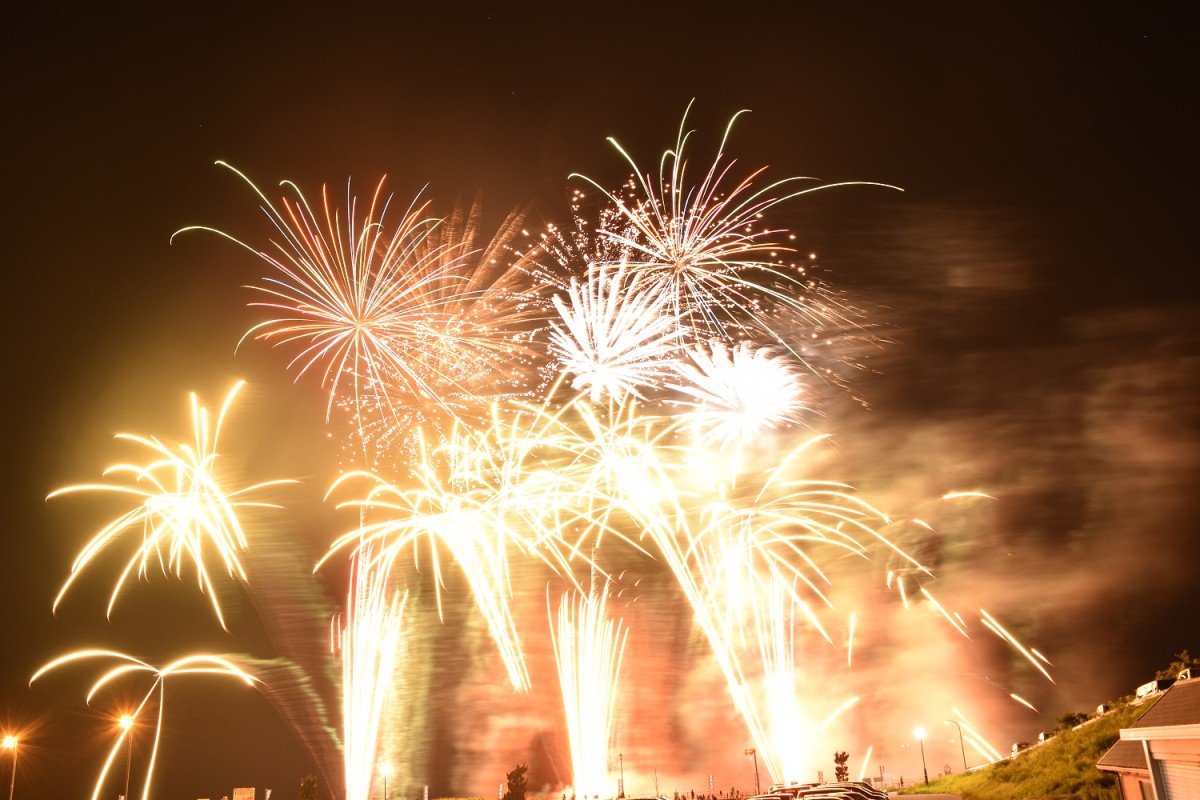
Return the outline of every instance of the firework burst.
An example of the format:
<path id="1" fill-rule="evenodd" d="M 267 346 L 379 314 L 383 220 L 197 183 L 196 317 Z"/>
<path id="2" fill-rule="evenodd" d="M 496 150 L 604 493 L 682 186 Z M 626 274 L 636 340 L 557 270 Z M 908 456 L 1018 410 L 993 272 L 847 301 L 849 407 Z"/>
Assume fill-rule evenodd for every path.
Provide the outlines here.
<path id="1" fill-rule="evenodd" d="M 579 175 L 602 192 L 617 211 L 618 224 L 599 231 L 627 256 L 629 272 L 654 284 L 666 298 L 671 316 L 678 320 L 693 341 L 702 342 L 714 337 L 727 341 L 764 336 L 790 349 L 792 327 L 821 328 L 853 324 L 843 311 L 813 291 L 817 285 L 804 276 L 804 269 L 783 261 L 793 251 L 787 231 L 765 225 L 762 218 L 782 203 L 814 191 L 853 183 L 800 186 L 813 178 L 791 177 L 759 186 L 765 168 L 758 168 L 739 180 L 733 176 L 735 161 L 726 155 L 726 142 L 740 111 L 728 123 L 712 164 L 694 185 L 691 181 L 686 150 L 692 132 L 686 129 L 686 112 L 673 147 L 662 155 L 656 175 L 643 170 L 615 139 L 608 139 L 633 170 L 634 178 L 625 191 L 611 192 L 588 177 Z M 780 321 L 778 317 L 795 316 L 797 324 Z"/>
<path id="2" fill-rule="evenodd" d="M 283 182 L 295 195 L 275 206 L 247 176 L 229 167 L 252 187 L 280 238 L 270 250 L 259 250 L 222 231 L 200 226 L 182 229 L 211 231 L 245 248 L 274 268 L 275 274 L 252 288 L 267 297 L 250 305 L 267 309 L 276 316 L 252 326 L 245 336 L 298 350 L 288 365 L 300 375 L 315 371 L 328 391 L 327 417 L 336 405 L 349 413 L 359 442 L 375 442 L 369 462 L 396 445 L 400 433 L 431 418 L 452 418 L 478 405 L 480 395 L 520 392 L 519 363 L 528 355 L 529 320 L 536 315 L 536 299 L 519 289 L 515 278 L 523 273 L 508 262 L 522 215 L 512 214 L 489 245 L 477 249 L 479 206 L 444 219 L 430 215 L 428 201 L 415 196 L 394 222 L 387 216 L 393 200 L 380 182 L 364 204 L 348 190 L 344 211 L 334 203 L 325 187 L 315 208 L 294 183 Z"/>
<path id="3" fill-rule="evenodd" d="M 794 236 L 766 219 L 788 201 L 825 187 L 800 176 L 767 182 L 765 168 L 742 170 L 726 149 L 738 112 L 725 128 L 711 165 L 691 168 L 687 113 L 656 171 L 642 169 L 616 140 L 611 141 L 634 175 L 617 190 L 601 190 L 597 213 L 584 213 L 584 192 L 572 195 L 572 224 L 548 229 L 533 247 L 517 246 L 525 215 L 511 214 L 489 242 L 480 235 L 478 203 L 438 218 L 422 195 L 395 204 L 381 180 L 362 202 L 347 185 L 344 203 L 324 188 L 313 203 L 290 181 L 274 203 L 244 175 L 276 233 L 263 249 L 205 227 L 249 251 L 269 267 L 250 304 L 269 316 L 243 336 L 290 351 L 289 371 L 317 379 L 328 394 L 325 417 L 349 420 L 347 470 L 328 492 L 358 514 L 357 527 L 336 539 L 318 565 L 349 551 L 350 590 L 331 630 L 340 662 L 347 800 L 368 800 L 409 630 L 408 589 L 425 566 L 441 616 L 451 570 L 460 572 L 497 648 L 511 686 L 528 690 L 531 680 L 512 602 L 521 558 L 573 584 L 558 604 L 552 638 L 566 708 L 576 793 L 607 794 L 613 703 L 627 630 L 606 608 L 611 567 L 622 559 L 653 557 L 674 577 L 769 774 L 778 781 L 809 778 L 812 745 L 826 725 L 858 701 L 850 696 L 822 720 L 800 690 L 805 637 L 835 647 L 846 612 L 834 607 L 834 582 L 847 564 L 882 564 L 906 609 L 910 598 L 967 637 L 967 622 L 929 590 L 933 573 L 888 531 L 889 519 L 843 483 L 813 479 L 815 436 L 797 447 L 783 434 L 813 411 L 803 371 L 818 372 L 816 349 L 859 322 L 795 255 Z M 193 397 L 195 445 L 166 446 L 154 438 L 120 435 L 156 453 L 148 466 L 119 465 L 108 472 L 131 482 L 62 488 L 56 494 L 90 489 L 135 496 L 140 505 L 101 529 L 77 560 L 54 605 L 101 550 L 131 530 L 145 533 L 109 599 L 110 614 L 122 585 L 153 562 L 179 577 L 184 561 L 195 564 L 202 592 L 214 597 L 209 565 L 213 550 L 229 575 L 244 580 L 245 536 L 234 514 L 256 486 L 229 492 L 213 475 L 218 432 L 236 387 L 212 427 Z M 230 664 L 186 659 L 159 670 L 110 651 L 84 651 L 57 660 L 43 670 L 95 655 L 123 660 L 89 692 L 130 671 L 155 675 L 161 723 L 164 676 L 207 669 L 245 677 Z M 1048 677 L 1048 661 L 981 609 L 980 622 Z M 844 662 L 850 668 L 856 616 L 851 613 Z M 593 572 L 589 590 L 576 579 L 580 561 Z"/>
<path id="4" fill-rule="evenodd" d="M 364 518 L 360 526 L 336 539 L 321 564 L 336 552 L 349 547 L 368 559 L 370 568 L 385 576 L 396 576 L 400 555 L 411 546 L 416 556 L 422 541 L 426 544 L 435 580 L 439 615 L 442 610 L 443 560 L 447 554 L 463 573 L 500 653 L 513 686 L 525 691 L 530 685 L 522 647 L 508 601 L 511 590 L 509 569 L 510 550 L 540 559 L 557 570 L 562 558 L 542 548 L 547 538 L 543 520 L 546 484 L 537 478 L 525 483 L 511 465 L 488 450 L 488 438 L 456 426 L 445 446 L 431 443 L 418 432 L 416 450 L 421 457 L 414 466 L 415 484 L 405 489 L 368 472 L 351 472 L 339 479 L 329 491 L 332 495 L 351 482 L 366 483 L 362 498 L 345 501 L 339 506 L 357 509 Z"/>
<path id="5" fill-rule="evenodd" d="M 211 579 L 210 560 L 215 557 L 228 575 L 244 582 L 247 575 L 240 559 L 249 544 L 237 514 L 243 509 L 255 507 L 279 508 L 271 504 L 241 499 L 256 491 L 291 481 L 270 481 L 231 491 L 216 473 L 219 434 L 227 413 L 244 383 L 238 381 L 228 393 L 214 422 L 195 394 L 190 395 L 193 443 L 166 443 L 155 437 L 118 433 L 116 439 L 135 443 L 149 451 L 150 460 L 142 465 L 121 463 L 105 469 L 104 476 L 114 482 L 68 486 L 49 494 L 51 498 L 70 493 L 90 491 L 127 496 L 137 501 L 135 506 L 101 528 L 76 557 L 69 576 L 54 601 L 55 609 L 88 565 L 118 539 L 140 537 L 140 542 L 118 577 L 106 610 L 110 616 L 121 589 L 132 576 L 147 578 L 150 565 L 156 562 L 163 573 L 182 577 L 185 562 L 195 569 L 199 588 L 209 597 L 214 613 L 223 628 L 227 628 Z"/>
<path id="6" fill-rule="evenodd" d="M 722 447 L 732 444 L 744 444 L 757 438 L 767 431 L 795 424 L 808 408 L 802 398 L 802 388 L 797 371 L 786 356 L 765 347 L 756 348 L 746 342 L 729 349 L 722 342 L 714 340 L 707 347 L 688 348 L 693 364 L 680 363 L 676 370 L 687 383 L 667 384 L 687 397 L 683 404 L 691 409 L 689 415 L 702 444 Z"/>
<path id="7" fill-rule="evenodd" d="M 559 360 L 563 371 L 574 376 L 571 387 L 587 393 L 593 403 L 605 396 L 616 397 L 629 393 L 644 399 L 643 390 L 656 385 L 661 377 L 670 373 L 675 362 L 678 339 L 678 322 L 664 312 L 665 297 L 652 285 L 627 281 L 623 268 L 614 272 L 601 268 L 592 272 L 582 286 L 573 277 L 569 285 L 569 305 L 556 295 L 552 300 L 561 317 L 561 322 L 551 322 L 550 354 Z"/>
<path id="8" fill-rule="evenodd" d="M 111 683 L 128 675 L 148 675 L 154 678 L 136 708 L 124 717 L 129 723 L 121 726 L 123 732 L 110 750 L 95 784 L 91 800 L 98 800 L 105 781 L 127 737 L 131 736 L 134 722 L 148 706 L 156 706 L 155 734 L 150 757 L 143 779 L 142 800 L 150 800 L 153 775 L 163 728 L 166 682 L 169 677 L 187 675 L 228 675 L 253 688 L 258 681 L 227 658 L 209 655 L 193 655 L 176 660 L 161 668 L 156 668 L 145 662 L 120 652 L 100 649 L 86 649 L 64 655 L 41 667 L 30 680 L 31 684 L 51 670 L 83 660 L 100 658 L 116 661 L 116 665 L 102 675 L 89 689 L 86 700 L 89 704 L 98 692 Z"/>

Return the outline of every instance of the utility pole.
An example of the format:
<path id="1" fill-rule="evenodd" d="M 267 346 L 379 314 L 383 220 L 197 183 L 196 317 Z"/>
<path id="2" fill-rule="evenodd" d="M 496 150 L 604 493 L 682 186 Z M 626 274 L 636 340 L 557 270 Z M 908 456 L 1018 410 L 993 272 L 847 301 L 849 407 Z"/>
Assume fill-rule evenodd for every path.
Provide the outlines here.
<path id="1" fill-rule="evenodd" d="M 17 764 L 17 753 L 19 741 L 16 735 L 9 734 L 4 736 L 2 745 L 3 749 L 8 749 L 12 751 L 12 769 L 10 781 L 10 787 L 9 800 L 13 800 L 13 794 L 15 787 L 15 775 Z"/>
<path id="2" fill-rule="evenodd" d="M 134 717 L 127 714 L 121 716 L 118 722 L 119 726 L 124 730 L 127 738 L 127 765 L 124 800 L 129 800 L 129 791 L 131 767 L 132 755 L 132 742 L 133 738 L 132 729 L 134 722 Z"/>
<path id="3" fill-rule="evenodd" d="M 759 775 L 756 752 L 756 748 L 749 748 L 744 751 L 744 755 L 752 756 L 754 760 L 755 788 L 755 795 L 761 794 L 759 780 Z"/>
<path id="4" fill-rule="evenodd" d="M 928 776 L 923 745 L 923 741 L 925 737 L 925 730 L 923 727 L 919 727 L 913 732 L 920 744 L 924 779 L 924 783 L 928 785 Z"/>
<path id="5" fill-rule="evenodd" d="M 968 771 L 967 760 L 965 754 L 965 747 L 963 740 L 961 725 L 957 721 L 951 720 L 946 720 L 946 724 L 954 724 L 958 730 L 958 736 L 963 760 L 964 772 Z"/>

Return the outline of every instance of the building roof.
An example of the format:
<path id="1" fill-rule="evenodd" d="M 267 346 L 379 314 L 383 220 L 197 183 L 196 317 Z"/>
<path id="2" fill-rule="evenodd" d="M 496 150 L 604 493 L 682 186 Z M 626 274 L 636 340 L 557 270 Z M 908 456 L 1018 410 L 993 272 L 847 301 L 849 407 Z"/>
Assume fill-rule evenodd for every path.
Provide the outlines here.
<path id="1" fill-rule="evenodd" d="M 1097 762 L 1097 767 L 1102 770 L 1123 772 L 1130 771 L 1136 771 L 1149 772 L 1142 742 L 1122 740 L 1118 740 Z"/>
<path id="2" fill-rule="evenodd" d="M 1200 677 L 1184 681 L 1178 681 L 1165 691 L 1154 705 L 1141 716 L 1130 728 L 1161 727 L 1179 725 L 1191 725 L 1200 724 Z"/>
<path id="3" fill-rule="evenodd" d="M 1157 700 L 1128 730 L 1143 728 L 1159 728 L 1175 726 L 1190 726 L 1200 724 L 1200 677 L 1177 682 L 1165 691 Z M 1124 771 L 1133 770 L 1148 771 L 1142 741 L 1121 738 L 1096 762 L 1099 769 L 1113 771 Z"/>

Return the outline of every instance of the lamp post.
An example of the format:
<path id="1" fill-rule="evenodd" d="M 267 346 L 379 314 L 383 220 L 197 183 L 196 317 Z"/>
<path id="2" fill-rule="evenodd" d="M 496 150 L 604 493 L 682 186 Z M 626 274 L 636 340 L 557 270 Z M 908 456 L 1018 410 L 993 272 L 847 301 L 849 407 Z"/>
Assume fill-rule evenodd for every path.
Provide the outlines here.
<path id="1" fill-rule="evenodd" d="M 922 727 L 917 727 L 914 731 L 914 735 L 918 740 L 920 744 L 924 779 L 924 783 L 928 785 L 928 776 L 923 745 L 923 741 L 927 731 Z"/>
<path id="2" fill-rule="evenodd" d="M 963 740 L 961 725 L 957 721 L 951 720 L 945 720 L 946 724 L 954 724 L 958 730 L 958 736 L 963 760 L 964 772 L 969 769 L 965 754 L 965 747 Z"/>
<path id="3" fill-rule="evenodd" d="M 623 763 L 623 753 L 619 753 L 620 777 L 618 798 L 625 798 L 624 786 Z"/>
<path id="4" fill-rule="evenodd" d="M 129 800 L 129 791 L 132 755 L 132 729 L 134 722 L 134 717 L 128 714 L 124 714 L 119 718 L 118 723 L 119 727 L 124 731 L 127 738 L 127 764 L 124 799 Z"/>
<path id="5" fill-rule="evenodd" d="M 746 756 L 752 756 L 754 760 L 755 776 L 755 795 L 761 794 L 760 790 L 758 766 L 757 765 L 756 748 L 749 748 L 743 751 Z"/>
<path id="6" fill-rule="evenodd" d="M 8 734 L 3 737 L 2 745 L 3 749 L 12 751 L 12 770 L 10 780 L 10 785 L 9 800 L 12 800 L 15 786 L 15 776 L 17 757 L 17 751 L 19 741 L 17 735 Z"/>
<path id="7" fill-rule="evenodd" d="M 388 800 L 387 778 L 394 772 L 391 763 L 385 763 L 380 766 L 379 770 L 383 778 L 384 800 Z"/>

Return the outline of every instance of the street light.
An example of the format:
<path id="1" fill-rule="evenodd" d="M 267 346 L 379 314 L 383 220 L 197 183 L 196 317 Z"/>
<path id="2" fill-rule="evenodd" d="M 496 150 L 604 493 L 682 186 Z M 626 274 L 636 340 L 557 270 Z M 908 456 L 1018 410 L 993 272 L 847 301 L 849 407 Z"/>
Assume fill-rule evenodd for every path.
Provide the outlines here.
<path id="1" fill-rule="evenodd" d="M 755 773 L 755 795 L 761 794 L 759 783 L 759 776 L 756 753 L 756 748 L 749 748 L 744 751 L 744 755 L 751 756 L 754 758 Z"/>
<path id="2" fill-rule="evenodd" d="M 958 736 L 963 759 L 964 771 L 969 771 L 965 754 L 965 747 L 963 740 L 961 725 L 957 721 L 951 720 L 946 720 L 945 724 L 954 724 L 958 730 Z"/>
<path id="3" fill-rule="evenodd" d="M 926 735 L 926 730 L 922 727 L 917 727 L 914 731 L 914 735 L 920 743 L 924 779 L 924 783 L 928 785 L 928 775 L 925 760 L 925 756 L 923 746 L 923 741 Z"/>
<path id="4" fill-rule="evenodd" d="M 129 792 L 132 752 L 132 729 L 134 722 L 134 717 L 128 714 L 124 714 L 119 718 L 118 723 L 119 727 L 124 731 L 127 738 L 127 766 L 124 799 L 129 800 Z"/>
<path id="5" fill-rule="evenodd" d="M 385 763 L 380 766 L 379 770 L 383 778 L 384 800 L 388 800 L 387 778 L 393 773 L 393 766 L 389 763 Z"/>
<path id="6" fill-rule="evenodd" d="M 17 757 L 17 751 L 19 741 L 17 735 L 8 734 L 3 737 L 2 746 L 3 749 L 12 751 L 12 771 L 10 781 L 10 787 L 9 800 L 12 800 L 15 786 L 15 776 Z"/>
<path id="7" fill-rule="evenodd" d="M 625 798 L 624 786 L 623 763 L 623 753 L 619 753 L 620 777 L 618 798 Z"/>

